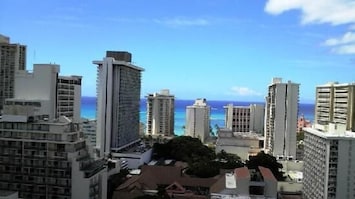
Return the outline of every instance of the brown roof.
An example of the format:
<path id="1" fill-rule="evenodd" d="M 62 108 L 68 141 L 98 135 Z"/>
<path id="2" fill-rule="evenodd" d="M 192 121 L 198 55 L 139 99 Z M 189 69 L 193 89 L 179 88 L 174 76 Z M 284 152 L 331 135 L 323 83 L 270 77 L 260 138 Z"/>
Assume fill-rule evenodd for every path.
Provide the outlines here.
<path id="1" fill-rule="evenodd" d="M 258 166 L 258 168 L 263 177 L 263 179 L 267 179 L 270 180 L 277 181 L 273 174 L 270 170 L 270 169 L 260 166 Z"/>
<path id="2" fill-rule="evenodd" d="M 244 178 L 250 179 L 250 175 L 249 171 L 247 167 L 239 167 L 241 168 L 236 168 L 234 171 L 234 173 L 236 177 L 236 179 L 246 179 Z"/>
<path id="3" fill-rule="evenodd" d="M 156 189 L 157 184 L 162 184 L 169 185 L 177 182 L 183 186 L 190 186 L 211 187 L 219 178 L 195 178 L 181 175 L 182 169 L 181 167 L 167 166 L 156 166 L 144 165 L 141 169 L 141 174 L 130 178 L 125 182 L 115 189 L 120 190 L 126 189 L 130 190 L 138 186 L 152 189 Z"/>
<path id="4" fill-rule="evenodd" d="M 210 189 L 210 193 L 219 193 L 223 190 L 225 189 L 225 183 L 226 185 L 225 179 L 225 175 L 221 175 L 221 176 L 217 181 L 217 182 L 213 184 L 213 185 Z"/>

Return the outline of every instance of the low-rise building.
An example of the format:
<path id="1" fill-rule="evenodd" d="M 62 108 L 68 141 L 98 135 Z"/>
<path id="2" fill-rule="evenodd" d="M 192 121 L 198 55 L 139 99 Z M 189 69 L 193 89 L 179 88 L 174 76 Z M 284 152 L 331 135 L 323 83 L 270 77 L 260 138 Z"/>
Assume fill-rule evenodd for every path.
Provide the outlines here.
<path id="1" fill-rule="evenodd" d="M 129 178 L 114 191 L 113 199 L 130 198 L 134 198 L 139 196 L 148 195 L 156 195 L 159 188 L 163 188 L 170 198 L 197 198 L 205 199 L 209 198 L 210 189 L 213 184 L 217 181 L 217 178 L 196 178 L 185 175 L 183 171 L 184 168 L 179 166 L 153 166 L 145 165 L 141 167 L 141 171 L 139 175 L 133 175 Z"/>
<path id="2" fill-rule="evenodd" d="M 218 180 L 211 188 L 211 199 L 217 199 L 226 198 L 233 199 L 256 198 L 263 198 L 276 199 L 277 195 L 277 180 L 269 169 L 264 167 L 259 166 L 257 170 L 250 170 L 246 167 L 236 168 L 233 173 L 227 173 Z"/>
<path id="3" fill-rule="evenodd" d="M 253 156 L 255 155 L 262 150 L 263 146 L 262 147 L 263 138 L 259 134 L 248 132 L 232 132 L 231 130 L 227 129 L 220 129 L 218 133 L 218 136 L 216 144 L 216 153 L 217 153 L 223 150 L 228 153 L 235 154 L 239 156 L 242 160 L 246 160 L 249 159 L 249 156 Z"/>

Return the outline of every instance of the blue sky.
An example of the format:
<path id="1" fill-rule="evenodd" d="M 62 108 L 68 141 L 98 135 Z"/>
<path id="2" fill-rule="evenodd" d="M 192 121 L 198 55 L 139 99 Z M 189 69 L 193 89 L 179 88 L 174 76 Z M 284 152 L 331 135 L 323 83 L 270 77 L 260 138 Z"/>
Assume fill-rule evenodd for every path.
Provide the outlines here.
<path id="1" fill-rule="evenodd" d="M 93 60 L 101 60 L 105 55 L 106 50 L 123 50 L 133 53 L 133 63 L 146 69 L 142 75 L 142 96 L 167 88 L 179 99 L 193 99 L 202 97 L 212 100 L 263 101 L 268 85 L 273 77 L 282 77 L 284 81 L 290 80 L 300 84 L 300 102 L 314 102 L 315 86 L 332 81 L 344 82 L 355 82 L 355 1 L 337 0 L 318 1 L 300 0 L 267 0 L 263 1 L 239 0 L 132 0 L 128 1 L 120 0 L 2 0 L 0 16 L 0 34 L 10 36 L 12 42 L 28 45 L 27 68 L 31 70 L 34 63 L 55 63 L 61 65 L 61 75 L 83 75 L 82 95 L 87 96 L 96 96 L 96 69 Z"/>

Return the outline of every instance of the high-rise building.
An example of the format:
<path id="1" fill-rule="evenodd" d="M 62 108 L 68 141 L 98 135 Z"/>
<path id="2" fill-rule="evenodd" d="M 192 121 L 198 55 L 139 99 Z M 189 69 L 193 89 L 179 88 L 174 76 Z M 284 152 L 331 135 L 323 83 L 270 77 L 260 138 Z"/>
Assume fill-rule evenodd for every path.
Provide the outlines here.
<path id="1" fill-rule="evenodd" d="M 151 135 L 159 135 L 170 136 L 174 135 L 174 113 L 175 107 L 174 109 L 175 100 L 174 95 L 169 94 L 169 90 L 165 89 L 160 92 L 161 93 L 148 94 L 147 99 L 147 123 L 146 134 Z"/>
<path id="2" fill-rule="evenodd" d="M 194 104 L 191 106 L 187 106 L 186 111 L 186 118 L 185 135 L 193 137 L 198 138 L 204 143 L 209 136 L 210 132 L 210 107 L 211 106 L 207 105 L 206 99 L 196 99 Z"/>
<path id="3" fill-rule="evenodd" d="M 78 123 L 65 116 L 58 116 L 57 108 L 58 98 L 58 79 L 59 65 L 34 65 L 34 71 L 31 73 L 24 71 L 16 74 L 14 98 L 6 99 L 4 105 L 4 111 L 0 121 L 0 190 L 18 191 L 20 198 L 68 198 L 82 199 L 93 198 L 107 198 L 107 174 L 106 161 L 101 159 L 94 160 L 87 149 L 86 144 Z"/>
<path id="4" fill-rule="evenodd" d="M 314 128 L 305 128 L 304 151 L 303 193 L 306 199 L 313 198 L 355 198 L 355 166 L 355 133 L 352 126 L 354 117 L 355 105 L 354 84 L 334 84 L 332 83 L 316 87 L 315 122 Z"/>
<path id="5" fill-rule="evenodd" d="M 326 131 L 320 129 L 312 128 L 305 128 L 304 149 L 303 193 L 306 199 L 321 198 L 355 198 L 355 132 L 345 131 L 345 125 L 341 124 L 333 124 L 329 123 Z"/>
<path id="6" fill-rule="evenodd" d="M 296 158 L 296 137 L 297 123 L 298 111 L 299 89 L 299 84 L 293 83 L 290 80 L 286 83 L 282 83 L 282 78 L 273 78 L 271 85 L 268 86 L 268 94 L 266 98 L 265 117 L 265 126 L 264 130 L 265 136 L 265 148 L 266 152 L 270 153 L 275 156 L 279 156 L 291 158 Z"/>
<path id="7" fill-rule="evenodd" d="M 328 83 L 328 84 L 317 86 L 316 91 L 315 121 L 315 125 L 326 125 L 330 123 L 340 124 L 344 124 L 347 130 L 355 131 L 355 83 L 340 84 L 336 83 Z"/>
<path id="8" fill-rule="evenodd" d="M 264 127 L 264 114 L 265 116 L 264 106 L 255 104 L 251 104 L 250 106 L 233 106 L 233 104 L 228 104 L 230 105 L 224 106 L 225 110 L 225 126 L 233 132 L 250 132 L 263 133 Z"/>
<path id="9" fill-rule="evenodd" d="M 57 83 L 57 115 L 60 116 L 64 115 L 70 118 L 72 118 L 73 122 L 80 122 L 81 120 L 80 110 L 81 106 L 81 83 L 82 77 L 80 76 L 58 76 Z"/>
<path id="10" fill-rule="evenodd" d="M 10 43 L 10 38 L 0 34 L 0 113 L 3 108 L 3 104 L 7 98 L 13 98 L 14 96 L 15 73 L 19 70 L 26 70 L 26 46 L 23 45 Z"/>
<path id="11" fill-rule="evenodd" d="M 94 61 L 93 63 L 97 65 L 98 76 L 97 83 L 97 147 L 100 151 L 100 156 L 108 155 L 112 151 L 117 151 L 138 141 L 139 139 L 139 119 L 140 101 L 141 79 L 141 73 L 144 69 L 134 65 L 131 62 L 131 54 L 127 52 L 123 52 L 107 51 L 106 56 L 102 61 Z"/>
<path id="12" fill-rule="evenodd" d="M 47 118 L 50 120 L 54 119 L 60 116 L 66 116 L 76 123 L 80 123 L 81 81 L 81 76 L 59 76 L 60 66 L 55 64 L 34 64 L 33 68 L 33 72 L 26 71 L 24 70 L 16 72 L 15 79 L 15 96 L 19 99 L 29 99 L 41 101 L 42 106 L 37 109 L 47 114 Z"/>

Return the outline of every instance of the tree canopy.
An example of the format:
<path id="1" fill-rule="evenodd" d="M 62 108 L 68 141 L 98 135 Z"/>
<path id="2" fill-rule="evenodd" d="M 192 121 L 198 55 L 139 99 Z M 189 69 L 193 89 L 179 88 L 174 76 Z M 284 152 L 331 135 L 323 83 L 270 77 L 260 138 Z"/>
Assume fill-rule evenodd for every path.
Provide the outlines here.
<path id="1" fill-rule="evenodd" d="M 247 162 L 246 160 L 246 166 L 250 169 L 257 169 L 259 165 L 270 169 L 273 174 L 278 181 L 280 181 L 284 180 L 283 172 L 280 170 L 283 168 L 282 164 L 278 163 L 275 157 L 271 155 L 267 154 L 264 153 L 264 151 L 260 151 L 256 156 L 251 156 Z"/>
<path id="2" fill-rule="evenodd" d="M 155 144 L 153 148 L 153 158 L 156 159 L 164 158 L 165 159 L 173 159 L 181 161 L 187 162 L 189 166 L 186 172 L 187 174 L 205 178 L 214 176 L 218 174 L 220 169 L 232 169 L 243 166 L 239 156 L 227 153 L 224 151 L 222 151 L 216 155 L 214 151 L 210 148 L 206 146 L 197 138 L 193 138 L 189 136 L 180 136 L 174 138 L 165 144 Z"/>

